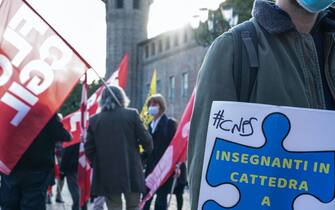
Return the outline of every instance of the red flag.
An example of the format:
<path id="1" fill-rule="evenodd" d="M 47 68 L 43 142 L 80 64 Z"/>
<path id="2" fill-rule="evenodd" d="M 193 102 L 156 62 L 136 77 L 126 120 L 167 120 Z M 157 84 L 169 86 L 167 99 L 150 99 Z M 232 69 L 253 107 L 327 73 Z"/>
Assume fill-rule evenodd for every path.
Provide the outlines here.
<path id="1" fill-rule="evenodd" d="M 81 138 L 79 154 L 78 167 L 78 181 L 80 188 L 80 196 L 81 194 L 80 202 L 81 208 L 90 198 L 90 183 L 91 169 L 84 152 L 84 145 L 86 141 L 87 131 L 88 126 L 87 99 L 88 89 L 87 80 L 87 76 L 85 73 L 85 78 L 83 82 L 82 93 L 81 104 L 80 109 L 81 117 L 80 124 Z"/>
<path id="2" fill-rule="evenodd" d="M 173 138 L 169 146 L 158 163 L 153 171 L 146 179 L 146 185 L 149 189 L 149 191 L 142 201 L 140 206 L 142 210 L 145 204 L 154 194 L 161 185 L 163 185 L 174 172 L 177 164 L 181 163 L 186 161 L 187 146 L 190 126 L 190 121 L 193 109 L 194 99 L 194 91 L 188 103 L 182 116 L 181 121 L 178 126 L 176 133 Z"/>
<path id="3" fill-rule="evenodd" d="M 65 148 L 78 143 L 80 142 L 80 119 L 81 113 L 79 109 L 78 111 L 77 111 L 66 116 L 62 122 L 63 122 L 64 128 L 68 130 L 72 135 L 72 141 L 64 143 L 63 147 Z M 128 68 L 128 54 L 126 54 L 122 60 L 117 71 L 115 71 L 107 81 L 107 84 L 115 85 L 119 85 L 120 87 L 125 88 L 126 87 Z M 103 84 L 88 100 L 87 103 L 88 109 L 88 113 L 90 117 L 94 115 L 98 112 L 99 105 L 99 101 L 102 93 L 105 88 Z"/>
<path id="4" fill-rule="evenodd" d="M 117 71 L 114 72 L 107 82 L 107 84 L 116 85 L 122 87 L 124 90 L 126 87 L 127 82 L 128 68 L 128 54 L 127 52 L 121 61 L 117 70 Z"/>
<path id="5" fill-rule="evenodd" d="M 36 13 L 24 0 L 1 0 L 0 3 L 0 173 L 9 174 L 16 164 L 22 155 L 49 120 L 59 108 L 80 78 L 86 71 L 89 67 L 87 63 Z"/>

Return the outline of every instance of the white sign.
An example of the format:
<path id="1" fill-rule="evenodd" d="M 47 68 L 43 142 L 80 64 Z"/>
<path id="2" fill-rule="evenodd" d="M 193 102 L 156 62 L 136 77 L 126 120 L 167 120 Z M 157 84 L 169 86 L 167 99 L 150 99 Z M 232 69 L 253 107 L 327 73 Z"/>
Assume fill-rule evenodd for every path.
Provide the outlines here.
<path id="1" fill-rule="evenodd" d="M 265 209 L 270 210 L 335 210 L 334 192 L 335 178 L 334 164 L 335 138 L 335 112 L 330 111 L 294 108 L 233 102 L 213 102 L 209 120 L 204 160 L 198 209 L 207 210 L 219 210 L 229 208 L 233 210 L 244 210 L 248 209 L 259 210 Z"/>

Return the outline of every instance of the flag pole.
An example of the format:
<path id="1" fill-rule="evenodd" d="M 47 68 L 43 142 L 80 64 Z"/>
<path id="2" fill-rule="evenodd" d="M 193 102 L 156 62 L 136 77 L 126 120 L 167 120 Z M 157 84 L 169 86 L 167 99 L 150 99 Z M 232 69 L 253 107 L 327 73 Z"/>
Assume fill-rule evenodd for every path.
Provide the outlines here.
<path id="1" fill-rule="evenodd" d="M 102 78 L 94 68 L 91 68 L 102 82 L 103 82 L 103 84 L 105 87 L 109 92 L 115 100 L 117 104 L 121 107 L 122 106 L 120 102 L 117 98 L 114 93 L 108 85 L 106 81 Z"/>
<path id="2" fill-rule="evenodd" d="M 107 89 L 108 89 L 112 96 L 115 100 L 118 105 L 121 106 L 121 104 L 119 100 L 118 100 L 113 92 L 108 86 L 104 79 L 98 74 L 94 68 L 90 65 L 89 64 L 68 42 L 45 20 L 27 1 L 28 0 L 23 0 L 23 1 L 38 17 L 42 19 L 45 24 L 47 24 L 50 29 L 63 41 L 64 41 L 69 48 L 84 62 L 87 67 L 92 69 L 97 75 L 103 83 Z"/>
<path id="3" fill-rule="evenodd" d="M 86 143 L 87 137 L 87 133 L 88 125 L 87 123 L 89 119 L 87 103 L 88 97 L 88 90 L 87 77 L 87 73 L 85 73 L 85 78 L 83 83 L 82 92 L 81 104 L 80 107 L 81 117 L 80 128 L 81 126 L 80 133 L 79 153 L 78 162 L 78 176 L 77 181 L 79 186 L 80 192 L 80 208 L 81 208 L 86 205 L 89 199 L 89 186 L 87 186 L 87 182 L 88 184 L 90 179 L 91 170 L 88 164 L 87 159 L 85 155 L 84 148 L 84 144 Z M 81 161 L 82 159 L 84 163 L 80 163 Z"/>
<path id="4" fill-rule="evenodd" d="M 91 68 L 91 66 L 75 49 L 63 36 L 62 37 L 55 28 L 51 26 L 47 20 L 43 18 L 43 16 L 37 12 L 33 6 L 26 0 L 22 0 L 24 4 L 28 6 L 34 13 L 35 14 L 52 30 L 67 46 L 76 54 L 79 58 L 80 59 L 84 62 L 87 68 Z M 1 3 L 1 0 L 0 1 Z"/>
<path id="5" fill-rule="evenodd" d="M 181 171 L 180 173 L 180 169 L 181 163 L 178 163 L 176 166 L 174 177 L 172 187 L 170 192 L 168 204 L 167 203 L 167 208 L 168 210 L 171 204 L 172 196 L 174 192 L 177 182 L 178 177 L 179 178 Z"/>

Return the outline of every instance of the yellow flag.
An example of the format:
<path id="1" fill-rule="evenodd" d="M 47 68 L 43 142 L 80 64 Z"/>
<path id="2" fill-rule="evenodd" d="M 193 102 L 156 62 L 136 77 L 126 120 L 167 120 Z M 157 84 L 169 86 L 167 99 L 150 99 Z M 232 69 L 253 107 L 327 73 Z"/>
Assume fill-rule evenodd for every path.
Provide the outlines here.
<path id="1" fill-rule="evenodd" d="M 153 118 L 152 116 L 148 114 L 147 106 L 147 102 L 150 96 L 151 96 L 157 93 L 157 88 L 156 90 L 157 82 L 157 75 L 156 70 L 154 70 L 151 81 L 150 86 L 149 92 L 147 98 L 140 114 L 142 120 L 146 128 L 150 120 L 151 122 Z"/>

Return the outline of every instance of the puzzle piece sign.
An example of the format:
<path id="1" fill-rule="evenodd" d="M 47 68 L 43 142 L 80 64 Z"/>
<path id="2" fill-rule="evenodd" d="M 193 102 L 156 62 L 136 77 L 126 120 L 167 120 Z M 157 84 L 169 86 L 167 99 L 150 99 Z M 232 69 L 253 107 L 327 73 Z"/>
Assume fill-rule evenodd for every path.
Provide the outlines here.
<path id="1" fill-rule="evenodd" d="M 335 190 L 334 164 L 335 152 L 335 112 L 328 111 L 274 106 L 231 102 L 213 102 L 208 129 L 198 209 L 207 210 L 217 210 L 230 209 L 243 210 L 247 209 L 260 210 L 266 209 L 277 210 L 335 210 L 334 194 Z"/>

